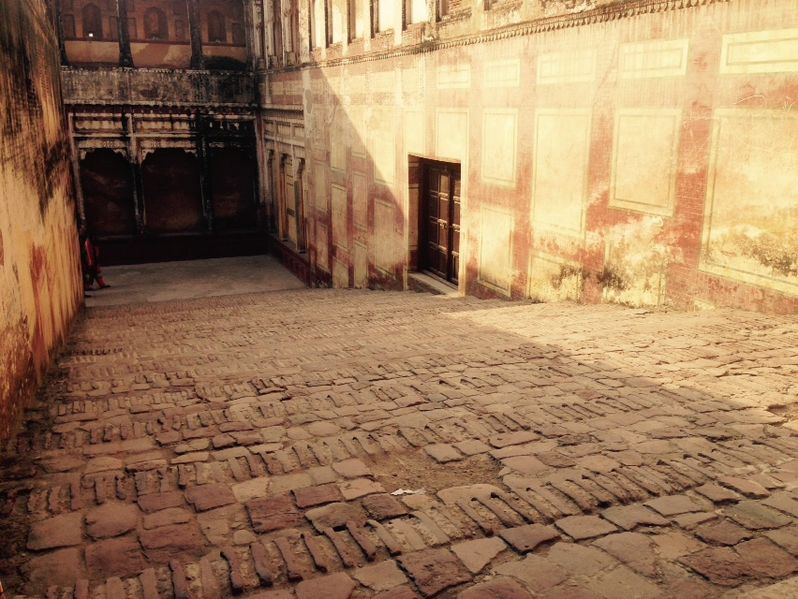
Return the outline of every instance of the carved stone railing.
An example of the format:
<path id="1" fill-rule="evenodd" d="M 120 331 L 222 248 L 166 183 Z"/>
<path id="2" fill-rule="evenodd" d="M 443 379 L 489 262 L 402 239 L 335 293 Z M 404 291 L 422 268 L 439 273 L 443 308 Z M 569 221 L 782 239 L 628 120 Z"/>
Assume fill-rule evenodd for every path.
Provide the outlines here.
<path id="1" fill-rule="evenodd" d="M 133 69 L 115 67 L 92 68 L 62 67 L 62 84 L 64 100 L 67 105 L 112 105 L 188 107 L 207 105 L 222 107 L 249 107 L 257 105 L 255 79 L 252 72 L 193 70 L 148 69 L 144 68 Z"/>

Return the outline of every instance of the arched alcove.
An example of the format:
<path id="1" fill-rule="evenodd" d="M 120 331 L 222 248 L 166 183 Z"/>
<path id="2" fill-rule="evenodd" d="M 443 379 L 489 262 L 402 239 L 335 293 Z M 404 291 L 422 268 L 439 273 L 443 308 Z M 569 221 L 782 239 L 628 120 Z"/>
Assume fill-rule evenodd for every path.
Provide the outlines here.
<path id="1" fill-rule="evenodd" d="M 168 24 L 167 17 L 163 10 L 156 7 L 150 7 L 144 14 L 144 29 L 145 39 L 153 41 L 165 41 L 169 39 L 168 30 Z"/>
<path id="2" fill-rule="evenodd" d="M 197 157 L 183 150 L 174 148 L 166 148 L 153 151 L 142 163 L 142 182 L 145 211 L 145 230 L 155 233 L 172 233 L 197 232 L 202 230 L 204 221 L 202 207 L 200 181 L 200 169 Z"/>
<path id="3" fill-rule="evenodd" d="M 83 37 L 91 39 L 103 40 L 103 27 L 102 12 L 99 6 L 92 3 L 84 5 L 81 13 L 83 29 Z"/>
<path id="4" fill-rule="evenodd" d="M 219 10 L 211 10 L 208 14 L 207 20 L 208 22 L 208 41 L 214 43 L 227 43 L 226 21 L 225 17 Z"/>
<path id="5" fill-rule="evenodd" d="M 253 229 L 256 225 L 256 206 L 254 197 L 255 167 L 253 160 L 246 150 L 238 148 L 219 148 L 212 151 L 210 159 L 210 179 L 215 229 Z"/>
<path id="6" fill-rule="evenodd" d="M 90 233 L 100 236 L 133 235 L 136 230 L 136 224 L 133 194 L 133 182 L 130 164 L 125 157 L 109 149 L 90 150 L 80 162 L 80 179 L 87 225 Z"/>

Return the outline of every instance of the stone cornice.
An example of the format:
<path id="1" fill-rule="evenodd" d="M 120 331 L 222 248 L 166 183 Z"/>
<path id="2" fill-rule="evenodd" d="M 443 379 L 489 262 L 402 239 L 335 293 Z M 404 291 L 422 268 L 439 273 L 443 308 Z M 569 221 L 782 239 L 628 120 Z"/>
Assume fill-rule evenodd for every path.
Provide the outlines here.
<path id="1" fill-rule="evenodd" d="M 721 3 L 728 3 L 733 0 L 621 0 L 616 3 L 581 12 L 561 15 L 516 23 L 499 28 L 444 40 L 432 40 L 409 46 L 403 46 L 350 57 L 343 57 L 315 62 L 308 62 L 301 65 L 268 71 L 271 74 L 310 68 L 326 68 L 358 63 L 384 60 L 408 55 L 426 53 L 446 49 L 502 40 L 558 30 L 590 25 L 647 14 L 651 14 Z"/>

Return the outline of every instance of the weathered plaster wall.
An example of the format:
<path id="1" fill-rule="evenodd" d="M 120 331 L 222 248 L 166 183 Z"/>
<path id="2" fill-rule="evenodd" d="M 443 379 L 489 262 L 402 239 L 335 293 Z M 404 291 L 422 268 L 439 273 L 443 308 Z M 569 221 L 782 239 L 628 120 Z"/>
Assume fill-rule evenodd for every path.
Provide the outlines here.
<path id="1" fill-rule="evenodd" d="M 461 290 L 471 294 L 689 307 L 729 305 L 772 311 L 798 310 L 798 112 L 798 2 L 794 0 L 745 0 L 686 2 L 518 2 L 498 2 L 496 12 L 483 10 L 479 1 L 465 17 L 439 23 L 427 42 L 411 45 L 416 25 L 371 39 L 311 51 L 319 66 L 272 74 L 265 104 L 278 107 L 303 106 L 308 193 L 305 204 L 310 262 L 318 279 L 340 286 L 363 284 L 404 287 L 417 228 L 415 198 L 408 179 L 410 156 L 461 162 L 463 182 Z M 501 33 L 483 33 L 502 24 Z"/>
<path id="2" fill-rule="evenodd" d="M 0 4 L 0 126 L 0 438 L 12 432 L 20 410 L 29 399 L 48 366 L 50 355 L 63 339 L 82 300 L 77 234 L 69 173 L 68 144 L 64 129 L 60 95 L 58 46 L 42 0 L 17 0 Z"/>

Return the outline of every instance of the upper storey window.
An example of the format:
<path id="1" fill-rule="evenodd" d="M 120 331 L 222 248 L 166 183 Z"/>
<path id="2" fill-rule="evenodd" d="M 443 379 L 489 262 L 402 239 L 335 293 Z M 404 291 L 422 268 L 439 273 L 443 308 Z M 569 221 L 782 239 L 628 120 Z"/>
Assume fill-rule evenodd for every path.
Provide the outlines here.
<path id="1" fill-rule="evenodd" d="M 383 0 L 378 2 L 375 8 L 377 16 L 377 22 L 375 28 L 376 33 L 390 30 L 394 28 L 395 12 L 396 5 L 389 0 Z"/>
<path id="2" fill-rule="evenodd" d="M 103 39 L 102 13 L 100 8 L 95 4 L 90 3 L 83 6 L 82 13 L 83 37 L 90 39 Z"/>
<path id="3" fill-rule="evenodd" d="M 220 12 L 215 10 L 208 13 L 208 42 L 227 43 L 226 23 L 224 15 Z"/>
<path id="4" fill-rule="evenodd" d="M 246 44 L 246 39 L 243 26 L 241 23 L 237 23 L 233 22 L 231 28 L 233 45 L 242 46 Z"/>
<path id="5" fill-rule="evenodd" d="M 424 22 L 429 20 L 426 0 L 405 0 L 405 24 L 407 25 Z"/>
<path id="6" fill-rule="evenodd" d="M 144 19 L 144 32 L 146 40 L 160 41 L 164 41 L 168 39 L 168 27 L 166 14 L 160 8 L 152 7 L 145 12 Z"/>
<path id="7" fill-rule="evenodd" d="M 310 0 L 310 36 L 312 44 L 312 48 L 321 48 L 327 46 L 326 31 L 326 15 L 325 2 L 322 0 Z"/>

